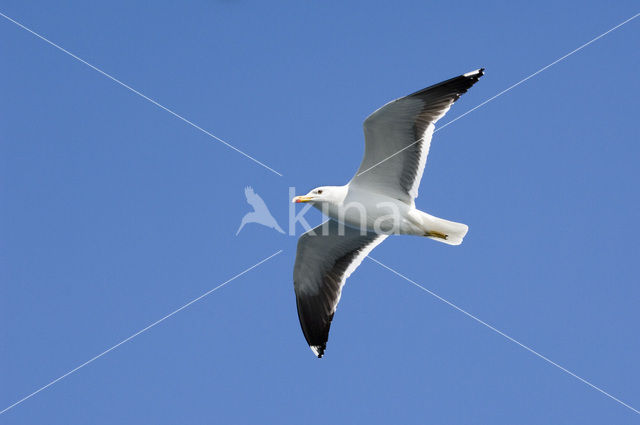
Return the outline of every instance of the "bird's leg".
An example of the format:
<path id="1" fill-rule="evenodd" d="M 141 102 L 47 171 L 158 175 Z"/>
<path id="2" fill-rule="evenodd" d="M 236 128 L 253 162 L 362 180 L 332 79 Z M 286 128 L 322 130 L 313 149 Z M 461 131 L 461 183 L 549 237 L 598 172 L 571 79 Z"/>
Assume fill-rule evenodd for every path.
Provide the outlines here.
<path id="1" fill-rule="evenodd" d="M 444 234 L 440 232 L 434 231 L 429 231 L 425 233 L 425 236 L 429 237 L 433 237 L 446 240 L 448 239 L 448 235 Z"/>

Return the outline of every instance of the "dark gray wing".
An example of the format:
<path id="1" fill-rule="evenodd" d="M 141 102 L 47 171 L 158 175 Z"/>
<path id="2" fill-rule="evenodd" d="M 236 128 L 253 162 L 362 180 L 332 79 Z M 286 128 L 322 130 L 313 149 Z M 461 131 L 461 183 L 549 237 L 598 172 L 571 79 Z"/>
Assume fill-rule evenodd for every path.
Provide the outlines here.
<path id="1" fill-rule="evenodd" d="M 365 144 L 365 153 L 359 169 L 350 184 L 365 187 L 409 203 L 418 196 L 418 189 L 428 154 L 435 122 L 446 113 L 454 102 L 483 76 L 484 69 L 479 69 L 424 89 L 405 97 L 390 102 L 374 112 L 364 122 Z"/>
<path id="2" fill-rule="evenodd" d="M 340 298 L 343 285 L 349 276 L 372 250 L 388 236 L 370 233 L 361 235 L 359 230 L 339 225 L 336 221 L 331 219 L 321 225 L 302 235 L 298 242 L 294 273 L 294 282 L 299 320 L 306 339 L 311 349 L 318 357 L 322 357 L 327 343 L 330 325 Z"/>

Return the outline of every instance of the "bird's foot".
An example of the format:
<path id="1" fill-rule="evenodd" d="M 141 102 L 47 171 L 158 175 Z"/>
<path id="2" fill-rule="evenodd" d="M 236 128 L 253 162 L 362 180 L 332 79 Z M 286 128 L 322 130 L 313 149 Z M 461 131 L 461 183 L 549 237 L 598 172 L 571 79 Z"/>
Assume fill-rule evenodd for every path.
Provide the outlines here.
<path id="1" fill-rule="evenodd" d="M 435 231 L 427 231 L 424 236 L 437 238 L 441 239 L 446 240 L 448 239 L 448 235 Z"/>

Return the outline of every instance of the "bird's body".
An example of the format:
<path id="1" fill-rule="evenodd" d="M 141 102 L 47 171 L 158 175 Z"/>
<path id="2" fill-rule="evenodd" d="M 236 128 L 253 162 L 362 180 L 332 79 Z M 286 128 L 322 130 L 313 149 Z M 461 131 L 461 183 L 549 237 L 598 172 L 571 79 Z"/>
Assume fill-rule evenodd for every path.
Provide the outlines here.
<path id="1" fill-rule="evenodd" d="M 313 203 L 314 207 L 319 209 L 332 219 L 346 226 L 366 232 L 371 232 L 381 234 L 399 234 L 406 235 L 427 236 L 448 244 L 457 245 L 461 242 L 468 229 L 466 225 L 438 218 L 417 209 L 413 205 L 385 194 L 349 184 L 344 186 L 326 186 L 322 189 L 337 194 L 335 201 L 328 203 Z M 435 235 L 445 235 L 445 237 Z"/>
<path id="2" fill-rule="evenodd" d="M 299 239 L 294 272 L 294 281 L 299 319 L 306 339 L 315 354 L 321 358 L 325 350 L 330 327 L 345 281 L 371 250 L 391 234 L 424 236 L 451 245 L 459 245 L 468 231 L 467 225 L 438 218 L 417 209 L 415 203 L 435 124 L 449 109 L 453 103 L 483 75 L 483 68 L 432 86 L 405 97 L 390 102 L 370 115 L 364 122 L 365 154 L 359 169 L 350 182 L 343 186 L 324 186 L 314 189 L 304 196 L 296 196 L 293 202 L 309 202 L 330 217 L 328 221 L 304 234 Z"/>

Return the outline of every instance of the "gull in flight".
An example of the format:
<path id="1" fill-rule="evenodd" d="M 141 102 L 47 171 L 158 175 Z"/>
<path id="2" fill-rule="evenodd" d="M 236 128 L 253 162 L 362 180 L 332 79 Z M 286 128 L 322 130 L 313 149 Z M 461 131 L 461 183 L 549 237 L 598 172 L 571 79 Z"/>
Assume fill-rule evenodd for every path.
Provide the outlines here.
<path id="1" fill-rule="evenodd" d="M 485 70 L 479 69 L 432 86 L 388 103 L 374 112 L 364 121 L 365 149 L 364 157 L 355 176 L 345 186 L 323 186 L 313 189 L 306 195 L 293 197 L 293 203 L 309 203 L 330 217 L 328 221 L 302 235 L 298 243 L 293 275 L 299 320 L 306 340 L 315 355 L 322 358 L 325 350 L 331 324 L 345 281 L 368 254 L 390 234 L 401 234 L 422 236 L 451 245 L 459 245 L 468 231 L 467 225 L 435 217 L 416 208 L 415 201 L 428 154 L 435 123 L 443 117 L 457 99 L 477 82 Z"/>

